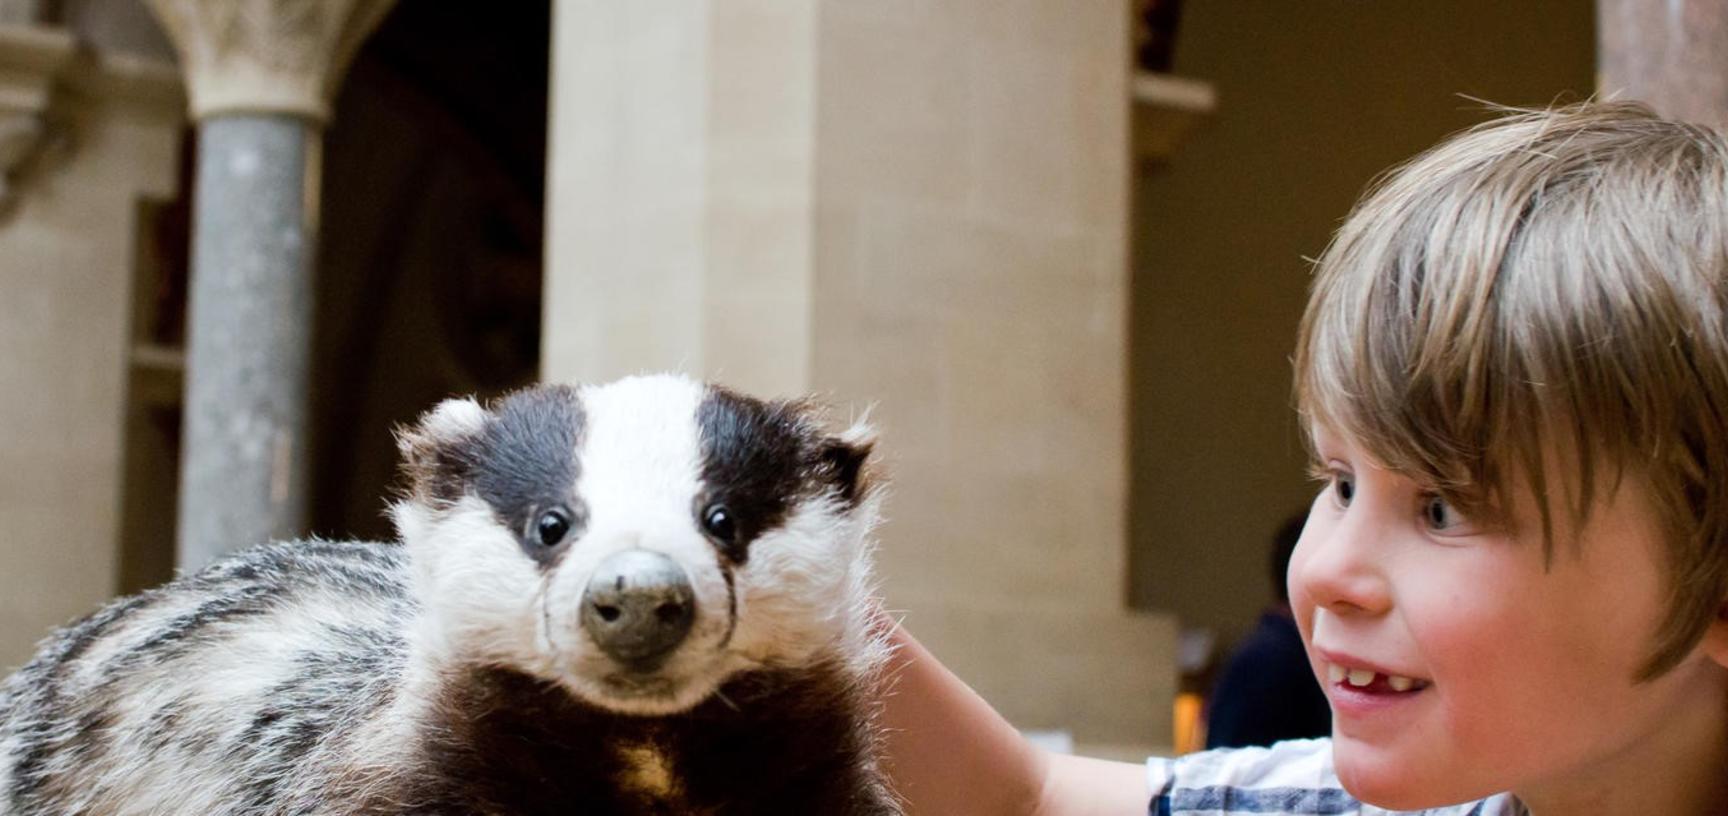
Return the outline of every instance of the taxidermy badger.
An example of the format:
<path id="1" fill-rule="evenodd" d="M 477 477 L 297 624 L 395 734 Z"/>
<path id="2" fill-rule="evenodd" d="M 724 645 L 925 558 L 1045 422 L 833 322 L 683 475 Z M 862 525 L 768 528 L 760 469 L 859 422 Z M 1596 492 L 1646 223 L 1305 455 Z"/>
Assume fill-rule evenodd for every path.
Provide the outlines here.
<path id="1" fill-rule="evenodd" d="M 484 407 L 470 400 L 447 400 L 400 436 L 408 491 L 391 509 L 401 544 L 302 541 L 248 550 L 160 589 L 118 601 L 58 634 L 0 690 L 0 814 L 892 814 L 900 811 L 876 767 L 871 702 L 885 648 L 869 613 L 868 537 L 878 495 L 865 472 L 870 442 L 862 427 L 830 437 L 806 402 L 763 402 L 677 377 L 659 375 L 586 388 L 534 387 Z"/>

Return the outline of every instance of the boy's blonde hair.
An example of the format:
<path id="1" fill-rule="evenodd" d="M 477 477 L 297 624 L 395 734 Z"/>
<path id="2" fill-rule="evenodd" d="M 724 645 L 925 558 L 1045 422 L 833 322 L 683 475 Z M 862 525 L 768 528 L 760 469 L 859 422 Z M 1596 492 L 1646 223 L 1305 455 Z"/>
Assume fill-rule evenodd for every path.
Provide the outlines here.
<path id="1" fill-rule="evenodd" d="M 1523 479 L 1538 498 L 1545 557 L 1553 558 L 1552 506 L 1582 525 L 1599 486 L 1613 487 L 1628 472 L 1648 481 L 1665 529 L 1669 606 L 1641 680 L 1669 671 L 1696 645 L 1728 591 L 1728 206 L 1728 143 L 1708 128 L 1667 121 L 1636 103 L 1589 103 L 1558 110 L 1518 113 L 1467 130 L 1389 174 L 1357 205 L 1319 262 L 1295 357 L 1297 405 L 1310 431 L 1317 424 L 1348 435 L 1382 465 L 1421 481 L 1487 523 L 1507 523 L 1514 479 Z"/>

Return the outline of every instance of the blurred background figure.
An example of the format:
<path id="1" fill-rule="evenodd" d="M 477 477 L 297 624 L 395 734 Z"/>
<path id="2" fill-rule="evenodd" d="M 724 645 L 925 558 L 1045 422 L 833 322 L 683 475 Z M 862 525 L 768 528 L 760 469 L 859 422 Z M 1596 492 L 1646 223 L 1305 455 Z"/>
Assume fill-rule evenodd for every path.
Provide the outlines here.
<path id="1" fill-rule="evenodd" d="M 1211 697 L 1207 725 L 1206 748 L 1266 745 L 1282 740 L 1329 735 L 1331 719 L 1328 703 L 1311 670 L 1290 608 L 1286 576 L 1291 557 L 1307 518 L 1306 510 L 1286 520 L 1272 541 L 1269 568 L 1276 601 L 1263 610 L 1254 629 L 1243 638 L 1222 669 Z"/>

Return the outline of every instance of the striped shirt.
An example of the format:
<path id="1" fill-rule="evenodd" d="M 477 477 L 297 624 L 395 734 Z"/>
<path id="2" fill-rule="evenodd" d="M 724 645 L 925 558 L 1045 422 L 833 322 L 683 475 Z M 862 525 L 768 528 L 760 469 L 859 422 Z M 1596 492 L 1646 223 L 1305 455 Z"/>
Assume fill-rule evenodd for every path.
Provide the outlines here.
<path id="1" fill-rule="evenodd" d="M 1147 763 L 1152 799 L 1148 816 L 1226 816 L 1230 814 L 1256 814 L 1268 816 L 1390 816 L 1394 814 L 1419 814 L 1423 816 L 1522 816 L 1525 812 L 1513 797 L 1504 794 L 1469 803 L 1420 811 L 1391 811 L 1358 802 L 1344 790 L 1333 770 L 1330 739 L 1284 741 L 1269 748 L 1220 749 L 1171 759 L 1152 757 Z"/>

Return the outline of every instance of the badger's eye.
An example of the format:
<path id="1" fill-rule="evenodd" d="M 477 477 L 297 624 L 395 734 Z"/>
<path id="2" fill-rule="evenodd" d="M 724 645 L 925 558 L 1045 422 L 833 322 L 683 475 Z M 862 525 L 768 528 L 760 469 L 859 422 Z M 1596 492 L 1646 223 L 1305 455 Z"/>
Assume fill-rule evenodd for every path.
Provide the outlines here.
<path id="1" fill-rule="evenodd" d="M 723 543 L 731 544 L 736 543 L 737 529 L 735 521 L 731 512 L 725 505 L 716 503 L 710 505 L 703 511 L 702 524 L 707 533 Z"/>
<path id="2" fill-rule="evenodd" d="M 542 513 L 535 525 L 535 533 L 541 546 L 552 547 L 560 543 L 569 532 L 571 525 L 571 521 L 568 513 L 561 509 L 553 509 Z"/>

